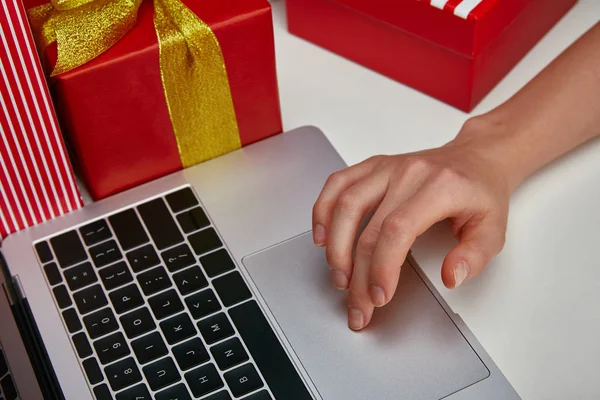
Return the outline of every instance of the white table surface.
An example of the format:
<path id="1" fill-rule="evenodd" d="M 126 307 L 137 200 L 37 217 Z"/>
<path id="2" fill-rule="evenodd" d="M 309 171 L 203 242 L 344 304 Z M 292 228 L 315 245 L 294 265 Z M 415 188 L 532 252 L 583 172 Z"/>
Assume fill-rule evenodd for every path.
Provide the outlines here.
<path id="1" fill-rule="evenodd" d="M 440 268 L 443 257 L 453 242 L 445 225 L 436 226 L 420 238 L 413 249 L 417 260 L 455 312 L 459 313 L 518 392 L 525 399 L 600 399 L 600 211 L 600 141 L 595 141 L 554 163 L 520 187 L 512 198 L 507 243 L 504 251 L 480 276 L 454 291 L 446 290 L 440 280 Z M 441 145 L 452 139 L 469 115 L 464 113 L 291 35 L 286 30 L 284 1 L 273 0 L 278 72 L 285 130 L 311 123 L 321 128 L 348 164 L 353 164 L 375 154 L 403 153 Z M 472 114 L 478 114 L 495 107 L 513 94 L 600 18 L 600 0 L 581 0 L 578 4 L 515 68 L 484 100 Z"/>

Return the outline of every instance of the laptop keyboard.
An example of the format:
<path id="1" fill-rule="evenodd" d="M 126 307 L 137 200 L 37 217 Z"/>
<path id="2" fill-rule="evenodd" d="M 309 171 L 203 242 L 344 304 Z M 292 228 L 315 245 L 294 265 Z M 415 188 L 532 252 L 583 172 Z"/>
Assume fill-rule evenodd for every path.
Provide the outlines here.
<path id="1" fill-rule="evenodd" d="M 7 361 L 5 357 L 2 349 L 0 347 L 0 400 L 18 400 L 18 394 L 13 381 L 8 365 Z"/>
<path id="2" fill-rule="evenodd" d="M 77 355 L 96 399 L 181 400 L 191 399 L 226 400 L 241 398 L 249 400 L 288 399 L 312 399 L 263 314 L 219 236 L 191 188 L 185 188 L 51 238 L 34 246 Z"/>

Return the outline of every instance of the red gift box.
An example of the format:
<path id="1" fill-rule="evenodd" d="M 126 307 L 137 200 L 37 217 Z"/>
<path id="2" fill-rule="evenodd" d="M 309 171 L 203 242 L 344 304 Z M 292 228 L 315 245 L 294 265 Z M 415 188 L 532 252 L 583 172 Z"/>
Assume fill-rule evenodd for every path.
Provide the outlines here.
<path id="1" fill-rule="evenodd" d="M 81 171 L 92 197 L 98 199 L 165 175 L 184 167 L 165 98 L 159 65 L 159 45 L 153 21 L 154 13 L 152 1 L 142 1 L 134 27 L 107 51 L 81 66 L 51 78 L 51 85 L 60 120 L 67 136 L 74 148 Z M 243 146 L 281 132 L 282 127 L 275 64 L 273 31 L 271 9 L 267 0 L 221 1 L 203 1 L 183 0 L 184 4 L 212 29 L 219 43 L 225 63 L 239 134 L 239 142 Z M 57 45 L 46 47 L 44 54 L 50 71 L 57 60 Z M 31 8 L 47 2 L 47 0 L 25 0 L 26 5 Z"/>
<path id="2" fill-rule="evenodd" d="M 82 202 L 58 126 L 41 66 L 35 50 L 35 46 L 22 4 L 17 0 L 5 0 L 1 6 L 0 19 L 0 230 L 0 240 L 9 234 L 69 212 L 82 206 Z"/>
<path id="3" fill-rule="evenodd" d="M 287 0 L 288 24 L 290 32 L 465 111 L 471 111 L 478 103 L 573 5 L 577 0 L 325 0 Z"/>

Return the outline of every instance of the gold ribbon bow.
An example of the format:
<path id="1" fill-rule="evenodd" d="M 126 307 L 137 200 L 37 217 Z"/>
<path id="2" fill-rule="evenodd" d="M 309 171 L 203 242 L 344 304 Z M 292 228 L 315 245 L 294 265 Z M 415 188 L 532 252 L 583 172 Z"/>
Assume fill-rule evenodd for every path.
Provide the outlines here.
<path id="1" fill-rule="evenodd" d="M 154 24 L 158 39 L 160 72 L 167 105 L 183 166 L 187 167 L 239 148 L 241 143 L 224 60 L 218 40 L 209 26 L 201 20 L 179 0 L 154 0 Z M 30 21 L 40 46 L 45 47 L 53 42 L 57 43 L 57 61 L 51 77 L 66 72 L 84 64 L 108 50 L 132 29 L 136 22 L 138 10 L 142 0 L 52 0 L 50 3 L 33 8 L 28 11 Z"/>

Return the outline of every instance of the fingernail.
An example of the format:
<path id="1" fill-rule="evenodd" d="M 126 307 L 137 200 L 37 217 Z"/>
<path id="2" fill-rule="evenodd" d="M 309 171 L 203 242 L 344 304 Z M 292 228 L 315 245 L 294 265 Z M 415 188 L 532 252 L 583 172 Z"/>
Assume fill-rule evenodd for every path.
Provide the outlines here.
<path id="1" fill-rule="evenodd" d="M 370 289 L 370 294 L 371 300 L 374 306 L 379 307 L 383 306 L 386 302 L 385 293 L 381 287 L 377 285 L 373 284 L 371 284 Z"/>
<path id="2" fill-rule="evenodd" d="M 324 245 L 325 241 L 325 228 L 320 224 L 316 224 L 313 230 L 313 238 L 315 245 L 321 247 Z"/>
<path id="3" fill-rule="evenodd" d="M 346 274 L 339 270 L 335 269 L 331 269 L 331 278 L 334 285 L 337 289 L 341 290 L 345 290 L 348 286 L 349 281 L 347 276 L 346 275 Z"/>
<path id="4" fill-rule="evenodd" d="M 359 330 L 363 328 L 364 324 L 364 316 L 362 312 L 358 309 L 351 307 L 348 310 L 348 323 L 349 327 L 353 330 Z"/>
<path id="5" fill-rule="evenodd" d="M 454 272 L 453 270 L 455 283 L 455 288 L 462 284 L 468 276 L 470 272 L 470 270 L 469 266 L 466 262 L 462 261 L 461 260 L 454 268 Z"/>

